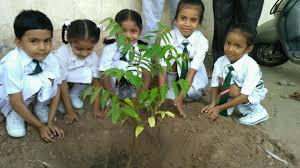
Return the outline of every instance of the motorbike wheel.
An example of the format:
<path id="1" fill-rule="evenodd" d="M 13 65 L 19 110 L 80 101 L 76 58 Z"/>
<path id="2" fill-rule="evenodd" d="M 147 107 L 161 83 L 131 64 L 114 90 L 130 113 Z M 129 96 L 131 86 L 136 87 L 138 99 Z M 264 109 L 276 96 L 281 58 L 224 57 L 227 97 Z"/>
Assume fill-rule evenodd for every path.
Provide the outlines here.
<path id="1" fill-rule="evenodd" d="M 257 61 L 258 64 L 272 67 L 280 65 L 288 61 L 288 57 L 284 54 L 284 52 L 280 43 L 275 44 L 261 43 L 256 43 L 253 52 L 249 54 Z"/>

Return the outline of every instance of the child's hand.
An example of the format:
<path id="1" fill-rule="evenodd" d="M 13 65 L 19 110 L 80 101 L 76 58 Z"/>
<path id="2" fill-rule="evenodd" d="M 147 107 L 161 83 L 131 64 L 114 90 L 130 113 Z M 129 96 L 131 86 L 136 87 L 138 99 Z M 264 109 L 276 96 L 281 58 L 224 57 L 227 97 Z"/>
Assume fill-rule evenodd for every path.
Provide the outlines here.
<path id="1" fill-rule="evenodd" d="M 216 107 L 211 108 L 208 110 L 207 111 L 208 114 L 210 119 L 214 121 L 214 120 L 218 118 L 220 111 L 221 113 L 221 108 L 220 110 L 219 106 L 214 106 Z"/>
<path id="2" fill-rule="evenodd" d="M 214 106 L 215 108 L 215 104 L 212 103 L 204 107 L 201 111 L 201 113 L 207 113 L 208 111 L 209 110 L 213 108 Z"/>
<path id="3" fill-rule="evenodd" d="M 75 121 L 78 121 L 78 118 L 75 112 L 70 112 L 72 113 L 68 113 L 64 116 L 65 122 L 65 124 L 71 124 Z"/>
<path id="4" fill-rule="evenodd" d="M 38 128 L 39 133 L 40 137 L 40 138 L 49 143 L 50 142 L 55 142 L 53 133 L 51 131 L 49 127 L 44 125 L 42 125 L 42 126 Z"/>
<path id="5" fill-rule="evenodd" d="M 181 116 L 185 118 L 187 117 L 187 115 L 184 111 L 183 109 L 184 107 L 183 100 L 177 98 L 174 100 L 174 104 L 177 108 Z"/>
<path id="6" fill-rule="evenodd" d="M 55 137 L 56 136 L 59 140 L 62 140 L 64 137 L 64 132 L 61 128 L 57 127 L 53 124 L 49 124 L 48 122 L 48 126 L 51 131 Z"/>

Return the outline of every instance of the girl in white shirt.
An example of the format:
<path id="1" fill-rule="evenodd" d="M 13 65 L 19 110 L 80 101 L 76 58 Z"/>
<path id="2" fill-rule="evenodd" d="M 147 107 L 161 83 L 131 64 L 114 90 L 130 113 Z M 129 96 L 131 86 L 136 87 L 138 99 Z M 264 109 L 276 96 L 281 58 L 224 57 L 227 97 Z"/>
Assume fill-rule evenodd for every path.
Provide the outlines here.
<path id="1" fill-rule="evenodd" d="M 129 60 L 129 53 L 123 55 L 117 46 L 117 41 L 116 43 L 114 39 L 110 40 L 105 40 L 104 43 L 107 44 L 103 49 L 102 54 L 100 58 L 99 71 L 102 72 L 112 68 L 117 68 L 125 70 L 129 70 L 135 67 L 134 65 L 136 62 L 136 56 L 131 63 Z M 139 13 L 133 10 L 124 9 L 116 14 L 115 20 L 121 27 L 125 35 L 130 38 L 133 47 L 136 52 L 140 52 L 139 49 L 138 44 L 146 45 L 147 44 L 139 40 L 142 30 L 142 19 Z M 139 90 L 135 90 L 135 88 L 124 78 L 119 81 L 121 82 L 116 82 L 116 80 L 108 76 L 103 78 L 103 87 L 108 90 L 113 91 L 119 94 L 123 98 L 134 98 L 139 96 L 142 92 L 150 87 L 151 76 L 147 67 L 141 64 L 142 69 L 141 72 L 144 82 L 142 86 Z"/>
<path id="2" fill-rule="evenodd" d="M 185 60 L 179 59 L 180 65 L 175 62 L 176 61 L 171 59 L 172 71 L 167 71 L 167 65 L 163 60 L 161 63 L 163 67 L 163 73 L 158 75 L 159 85 L 160 86 L 167 82 L 169 89 L 166 97 L 174 100 L 174 105 L 177 106 L 178 110 L 183 117 L 186 117 L 186 114 L 183 109 L 184 101 L 185 97 L 181 89 L 179 94 L 176 98 L 172 87 L 172 81 L 176 81 L 179 79 L 184 79 L 188 81 L 190 88 L 187 94 L 187 98 L 194 100 L 198 100 L 202 94 L 202 89 L 208 84 L 208 80 L 204 64 L 203 63 L 206 53 L 208 49 L 208 41 L 200 31 L 197 31 L 198 26 L 200 25 L 203 19 L 204 10 L 204 6 L 201 0 L 182 0 L 178 3 L 175 19 L 174 17 L 175 24 L 177 28 L 170 32 L 171 36 L 169 36 L 170 42 L 166 44 L 163 40 L 161 43 L 162 46 L 167 45 L 171 45 L 175 47 L 178 53 L 187 54 L 189 59 Z"/>
<path id="3" fill-rule="evenodd" d="M 94 48 L 100 37 L 100 29 L 93 21 L 86 19 L 82 20 L 76 20 L 72 22 L 67 22 L 63 25 L 62 30 L 62 40 L 65 44 L 58 49 L 54 54 L 55 54 L 63 70 L 62 78 L 61 91 L 61 98 L 64 106 L 64 110 L 61 105 L 58 110 L 62 111 L 66 110 L 65 121 L 67 124 L 71 124 L 74 121 L 78 120 L 77 116 L 74 110 L 74 108 L 78 109 L 83 108 L 83 101 L 79 97 L 81 93 L 89 84 L 93 84 L 95 86 L 99 86 L 99 74 L 97 69 L 98 65 L 98 57 L 94 51 Z M 93 111 L 97 117 L 98 115 L 98 98 L 93 107 Z M 65 33 L 67 38 L 65 40 Z"/>

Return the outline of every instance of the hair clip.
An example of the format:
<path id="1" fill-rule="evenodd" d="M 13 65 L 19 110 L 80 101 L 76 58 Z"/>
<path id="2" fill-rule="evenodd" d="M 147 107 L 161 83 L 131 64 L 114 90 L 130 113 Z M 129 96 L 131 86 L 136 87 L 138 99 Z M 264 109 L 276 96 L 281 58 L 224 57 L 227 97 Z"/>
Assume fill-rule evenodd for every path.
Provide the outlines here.
<path id="1" fill-rule="evenodd" d="M 97 26 L 101 31 L 105 31 L 106 29 L 106 27 L 101 24 L 97 24 Z"/>
<path id="2" fill-rule="evenodd" d="M 71 25 L 71 21 L 67 19 L 65 19 L 64 24 L 64 25 L 68 27 L 69 26 Z"/>

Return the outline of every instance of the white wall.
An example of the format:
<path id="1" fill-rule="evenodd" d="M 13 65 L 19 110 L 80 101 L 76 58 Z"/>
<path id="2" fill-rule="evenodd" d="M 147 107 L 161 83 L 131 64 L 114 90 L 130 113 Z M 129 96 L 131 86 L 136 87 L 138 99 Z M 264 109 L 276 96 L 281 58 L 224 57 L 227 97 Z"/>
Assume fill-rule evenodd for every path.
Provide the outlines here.
<path id="1" fill-rule="evenodd" d="M 23 9 L 36 9 L 41 11 L 45 13 L 52 20 L 55 29 L 54 40 L 55 48 L 60 44 L 60 29 L 65 19 L 71 19 L 87 18 L 98 22 L 103 19 L 107 17 L 114 17 L 116 13 L 122 9 L 127 8 L 134 9 L 140 12 L 141 10 L 141 0 L 0 0 L 0 55 L 3 55 L 8 50 L 14 46 L 14 36 L 12 27 L 15 16 Z M 204 19 L 203 26 L 202 24 L 201 29 L 210 42 L 212 42 L 213 32 L 213 21 L 212 0 L 203 0 L 206 9 Z M 268 13 L 275 1 L 276 0 L 265 0 L 265 4 L 260 21 L 260 23 L 269 18 Z M 165 12 L 161 20 L 165 23 L 170 23 L 171 19 L 169 15 L 168 2 L 167 0 L 165 7 Z"/>

